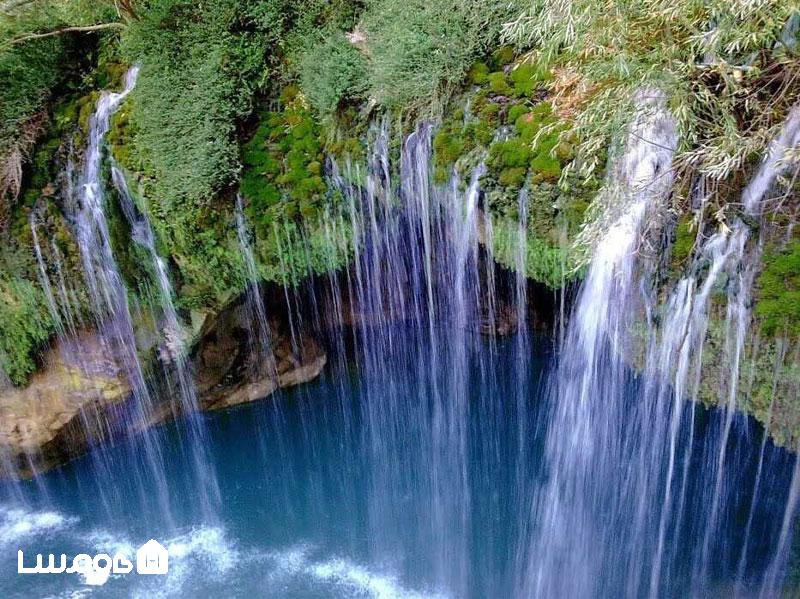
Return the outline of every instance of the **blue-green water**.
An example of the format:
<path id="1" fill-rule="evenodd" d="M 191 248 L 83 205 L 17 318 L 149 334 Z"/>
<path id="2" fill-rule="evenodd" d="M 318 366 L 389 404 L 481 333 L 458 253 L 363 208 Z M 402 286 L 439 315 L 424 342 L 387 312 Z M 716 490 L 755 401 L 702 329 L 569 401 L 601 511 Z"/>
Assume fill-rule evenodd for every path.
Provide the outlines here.
<path id="1" fill-rule="evenodd" d="M 547 472 L 540 463 L 548 370 L 553 359 L 549 339 L 532 339 L 527 362 L 514 360 L 518 346 L 513 337 L 497 344 L 481 340 L 468 362 L 468 423 L 466 455 L 466 490 L 453 489 L 447 505 L 466 510 L 462 528 L 448 530 L 448 539 L 437 538 L 436 499 L 444 494 L 430 492 L 430 475 L 436 454 L 424 446 L 424 427 L 430 395 L 448 388 L 446 371 L 422 377 L 418 369 L 433 359 L 420 344 L 408 342 L 400 331 L 381 357 L 392 369 L 389 379 L 377 380 L 348 361 L 333 359 L 321 379 L 267 400 L 206 416 L 211 454 L 223 501 L 214 521 L 209 521 L 198 504 L 182 447 L 180 425 L 163 426 L 156 438 L 165 455 L 171 515 L 161 513 L 154 489 L 130 475 L 138 447 L 137 440 L 97 449 L 114 469 L 100 473 L 91 454 L 24 486 L 26 505 L 7 500 L 0 511 L 0 596 L 114 597 L 159 595 L 193 597 L 423 597 L 436 596 L 507 597 L 515 586 L 518 549 L 531 535 L 526 515 Z M 171 553 L 168 576 L 114 575 L 102 586 L 87 585 L 79 575 L 17 575 L 16 552 L 21 548 L 30 561 L 35 553 L 124 553 L 129 557 L 149 537 L 161 541 Z M 738 559 L 736 544 L 746 522 L 759 443 L 758 431 L 740 422 L 730 450 L 739 467 L 731 469 L 728 525 L 716 544 L 720 594 Z M 790 457 L 768 448 L 768 473 L 762 481 L 762 500 L 756 513 L 749 569 L 758 574 L 779 526 L 791 469 Z M 441 561 L 441 548 L 464 548 L 468 569 L 461 591 L 446 587 L 448 561 Z M 403 425 L 391 435 L 377 438 L 372 402 Z M 716 415 L 701 412 L 695 437 L 699 465 Z M 702 504 L 694 508 L 688 500 L 686 531 L 702 521 Z M 624 543 L 624 517 L 612 515 Z"/>

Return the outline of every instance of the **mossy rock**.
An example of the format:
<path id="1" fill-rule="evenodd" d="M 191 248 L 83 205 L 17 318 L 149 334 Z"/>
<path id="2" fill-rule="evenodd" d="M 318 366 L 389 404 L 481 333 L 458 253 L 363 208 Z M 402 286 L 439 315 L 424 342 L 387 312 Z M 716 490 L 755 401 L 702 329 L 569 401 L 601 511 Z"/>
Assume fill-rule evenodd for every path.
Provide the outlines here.
<path id="1" fill-rule="evenodd" d="M 672 245 L 672 264 L 676 268 L 685 262 L 690 255 L 695 243 L 696 235 L 692 230 L 692 221 L 691 216 L 687 214 L 681 217 L 676 226 L 674 236 L 674 241 Z"/>
<path id="2" fill-rule="evenodd" d="M 544 84 L 552 80 L 553 77 L 551 73 L 531 63 L 523 63 L 518 65 L 511 71 L 510 76 L 512 82 L 514 94 L 519 97 L 530 97 Z"/>
<path id="3" fill-rule="evenodd" d="M 513 89 L 509 83 L 504 72 L 500 71 L 490 73 L 487 77 L 488 86 L 490 91 L 496 94 L 504 96 L 508 96 L 513 93 Z"/>
<path id="4" fill-rule="evenodd" d="M 561 164 L 558 159 L 552 156 L 547 151 L 541 151 L 535 156 L 531 162 L 531 169 L 533 173 L 532 178 L 533 182 L 539 182 L 544 181 L 554 183 L 558 181 L 561 175 L 562 169 Z"/>
<path id="5" fill-rule="evenodd" d="M 500 174 L 498 179 L 500 184 L 507 187 L 521 187 L 525 181 L 527 170 L 525 167 L 513 167 L 504 169 Z"/>
<path id="6" fill-rule="evenodd" d="M 80 129 L 84 134 L 88 134 L 89 130 L 89 125 L 90 119 L 96 108 L 97 101 L 99 98 L 102 92 L 98 91 L 95 91 L 81 97 L 77 102 L 78 114 L 78 125 Z"/>
<path id="7" fill-rule="evenodd" d="M 800 239 L 794 239 L 786 247 L 779 249 L 772 249 L 766 253 L 763 260 L 764 268 L 758 279 L 756 297 L 755 312 L 762 320 L 764 332 L 769 335 L 795 337 L 800 336 Z"/>
<path id="8" fill-rule="evenodd" d="M 491 55 L 491 63 L 494 68 L 502 67 L 511 63 L 514 59 L 516 55 L 514 47 L 509 45 L 503 45 L 493 51 Z"/>
<path id="9" fill-rule="evenodd" d="M 251 219 L 257 228 L 267 227 L 276 215 L 294 217 L 301 213 L 305 216 L 312 214 L 325 197 L 327 187 L 322 177 L 323 147 L 320 127 L 304 103 L 298 89 L 289 85 L 280 96 L 285 108 L 281 111 L 261 113 L 259 124 L 253 136 L 242 148 L 241 153 L 244 170 L 242 177 L 241 189 L 249 201 L 249 210 Z M 283 201 L 287 204 L 273 215 L 271 209 Z"/>
<path id="10" fill-rule="evenodd" d="M 470 68 L 467 73 L 467 78 L 473 85 L 483 85 L 487 80 L 490 70 L 487 64 L 477 60 Z"/>

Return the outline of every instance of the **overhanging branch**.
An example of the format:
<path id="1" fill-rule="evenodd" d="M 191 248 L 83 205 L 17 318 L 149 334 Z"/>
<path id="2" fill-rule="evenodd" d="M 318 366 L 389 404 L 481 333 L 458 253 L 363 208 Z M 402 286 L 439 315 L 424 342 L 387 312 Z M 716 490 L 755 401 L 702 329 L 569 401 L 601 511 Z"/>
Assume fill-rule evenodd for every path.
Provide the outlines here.
<path id="1" fill-rule="evenodd" d="M 124 24 L 120 22 L 112 22 L 86 26 L 74 26 L 61 28 L 45 32 L 26 34 L 9 40 L 0 46 L 4 46 L 8 47 L 36 39 L 46 38 L 60 35 L 68 33 L 85 33 L 98 31 L 115 28 L 125 28 Z"/>

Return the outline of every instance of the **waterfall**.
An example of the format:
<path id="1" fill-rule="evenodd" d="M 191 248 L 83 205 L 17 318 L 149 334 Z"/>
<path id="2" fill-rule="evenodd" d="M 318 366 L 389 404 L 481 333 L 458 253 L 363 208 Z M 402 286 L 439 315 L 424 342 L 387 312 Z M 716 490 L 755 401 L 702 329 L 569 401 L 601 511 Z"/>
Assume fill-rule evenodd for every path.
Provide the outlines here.
<path id="1" fill-rule="evenodd" d="M 172 408 L 173 417 L 181 417 L 186 424 L 187 435 L 183 449 L 189 453 L 193 468 L 192 481 L 196 486 L 196 493 L 203 505 L 202 510 L 208 521 L 213 521 L 220 499 L 213 463 L 207 453 L 207 435 L 202 417 L 199 413 L 200 408 L 195 387 L 193 374 L 187 353 L 188 336 L 179 319 L 173 299 L 174 294 L 166 263 L 156 250 L 155 239 L 150 223 L 145 214 L 138 212 L 123 172 L 116 165 L 112 165 L 111 172 L 113 184 L 118 193 L 122 210 L 131 228 L 131 239 L 147 251 L 158 283 L 159 301 L 164 321 L 164 343 L 160 353 L 162 362 L 173 366 L 167 377 L 174 380 L 179 403 Z"/>
<path id="2" fill-rule="evenodd" d="M 513 352 L 514 374 L 510 405 L 498 400 L 496 341 L 479 342 L 473 332 L 487 312 L 494 321 L 500 302 L 491 253 L 492 221 L 482 215 L 481 164 L 462 182 L 456 172 L 443 188 L 429 180 L 431 129 L 425 124 L 407 137 L 400 153 L 399 184 L 390 165 L 386 125 L 375 125 L 367 167 L 331 162 L 331 181 L 343 193 L 354 237 L 355 260 L 352 269 L 329 277 L 336 321 L 361 323 L 352 331 L 363 384 L 363 460 L 370 464 L 369 525 L 373 559 L 404 565 L 409 544 L 420 549 L 435 589 L 456 595 L 578 596 L 704 594 L 723 580 L 730 585 L 741 560 L 733 536 L 739 528 L 721 529 L 744 500 L 749 502 L 748 536 L 755 520 L 769 543 L 781 545 L 781 523 L 764 524 L 758 487 L 750 499 L 733 498 L 730 490 L 752 478 L 727 466 L 736 425 L 738 383 L 758 248 L 752 249 L 742 222 L 700 244 L 688 275 L 677 282 L 662 306 L 656 294 L 656 264 L 647 241 L 665 211 L 673 183 L 672 157 L 679 140 L 663 94 L 647 90 L 635 96 L 638 108 L 600 200 L 607 209 L 589 268 L 562 339 L 550 384 L 549 400 L 534 423 L 530 383 L 524 374 L 537 347 L 526 331 L 525 247 L 528 190 L 520 190 L 515 271 L 507 282 L 518 325 Z M 475 539 L 465 536 L 479 510 L 496 515 L 508 506 L 482 489 L 473 469 L 497 477 L 492 455 L 511 471 L 513 503 L 520 511 L 512 586 L 493 572 L 471 571 Z M 697 400 L 713 295 L 723 279 L 727 282 L 725 365 L 733 383 L 721 390 L 719 417 L 698 416 Z M 764 438 L 752 467 L 760 473 L 775 451 Z M 426 515 L 396 507 L 400 497 L 422 498 Z M 771 187 L 759 169 L 743 197 L 753 198 L 752 186 Z M 514 423 L 510 447 L 502 419 Z M 542 464 L 534 457 L 544 428 Z M 409 370 L 418 373 L 412 382 L 397 373 Z M 785 555 L 786 549 L 773 546 L 771 555 Z M 641 375 L 632 368 L 640 352 Z M 482 548 L 491 551 L 491 541 L 481 537 Z M 725 564 L 708 566 L 710 555 Z M 745 202 L 756 215 L 759 202 Z M 361 188 L 347 183 L 364 179 Z M 765 572 L 760 561 L 753 571 Z"/>
<path id="3" fill-rule="evenodd" d="M 104 92 L 98 100 L 96 109 L 89 122 L 88 142 L 83 157 L 83 167 L 71 217 L 74 223 L 76 236 L 97 328 L 109 353 L 122 369 L 131 387 L 133 399 L 127 412 L 119 415 L 121 423 L 102 423 L 109 434 L 147 429 L 153 420 L 155 407 L 139 358 L 127 291 L 114 255 L 105 211 L 106 193 L 102 169 L 104 155 L 103 143 L 110 126 L 110 118 L 134 88 L 139 70 L 135 65 L 126 73 L 124 89 L 120 92 Z M 143 467 L 137 468 L 133 474 L 140 479 L 141 502 L 146 505 L 154 495 L 161 516 L 170 521 L 172 513 L 163 472 L 163 459 L 159 444 L 148 436 L 144 444 Z M 105 505 L 110 505 L 113 501 L 105 496 L 106 490 L 102 485 L 103 473 L 115 466 L 108 463 L 102 450 L 92 453 L 98 473 L 99 491 Z M 155 486 L 155 493 L 145 493 L 146 481 Z M 84 418 L 92 418 L 91 414 L 83 414 Z M 118 503 L 118 496 L 112 503 Z"/>
<path id="4" fill-rule="evenodd" d="M 726 341 L 726 353 L 730 361 L 731 382 L 726 403 L 726 419 L 716 463 L 716 476 L 710 518 L 711 525 L 706 530 L 703 546 L 701 577 L 708 567 L 710 539 L 716 525 L 721 498 L 724 462 L 728 439 L 736 407 L 739 373 L 739 363 L 749 320 L 749 293 L 754 277 L 756 255 L 745 263 L 745 251 L 751 230 L 740 218 L 736 218 L 730 230 L 722 230 L 714 236 L 725 241 L 724 257 L 728 259 L 729 275 L 736 284 L 729 284 L 728 297 Z M 781 163 L 787 150 L 800 143 L 800 106 L 796 106 L 791 112 L 779 135 L 770 145 L 766 158 L 743 192 L 742 198 L 745 214 L 751 217 L 760 217 L 762 201 L 777 177 L 787 167 Z"/>
<path id="5" fill-rule="evenodd" d="M 149 417 L 152 404 L 137 353 L 134 331 L 126 289 L 113 253 L 104 204 L 106 200 L 101 168 L 103 159 L 102 144 L 110 125 L 110 118 L 134 87 L 138 73 L 138 67 L 133 67 L 126 76 L 124 90 L 118 93 L 106 92 L 99 98 L 95 112 L 90 119 L 90 128 L 80 185 L 77 212 L 74 216 L 78 244 L 89 289 L 92 306 L 98 325 L 127 373 L 144 418 Z"/>
<path id="6" fill-rule="evenodd" d="M 474 412 L 470 396 L 475 378 L 487 380 L 493 368 L 488 356 L 478 351 L 481 295 L 495 292 L 486 288 L 489 278 L 479 254 L 480 178 L 486 169 L 480 164 L 471 174 L 465 187 L 456 175 L 443 187 L 434 186 L 430 177 L 432 128 L 426 123 L 409 136 L 401 148 L 398 182 L 389 157 L 389 133 L 386 120 L 373 128 L 371 149 L 362 189 L 346 182 L 361 179 L 359 166 L 331 164 L 331 182 L 341 190 L 353 233 L 355 257 L 352 269 L 338 275 L 328 305 L 337 306 L 338 320 L 360 323 L 352 331 L 362 380 L 363 458 L 369 462 L 368 524 L 372 556 L 379 562 L 388 562 L 401 570 L 422 566 L 434 588 L 458 596 L 477 586 L 488 590 L 500 583 L 483 572 L 470 572 L 470 525 L 475 493 L 467 473 L 472 453 L 470 430 L 477 418 L 491 431 L 497 408 L 485 395 L 480 401 L 487 413 Z M 405 497 L 415 499 L 406 505 Z"/>
<path id="7" fill-rule="evenodd" d="M 745 575 L 748 557 L 748 552 L 755 513 L 755 506 L 761 490 L 762 478 L 768 439 L 769 425 L 771 419 L 775 396 L 777 392 L 777 383 L 780 367 L 786 355 L 786 343 L 781 340 L 776 357 L 771 398 L 766 423 L 766 428 L 760 448 L 753 492 L 753 496 L 746 523 L 741 552 L 736 571 L 736 594 L 740 595 L 744 592 Z"/>
<path id="8" fill-rule="evenodd" d="M 657 596 L 674 593 L 687 575 L 692 596 L 710 593 L 720 569 L 719 554 L 728 550 L 723 523 L 730 511 L 730 443 L 738 407 L 740 364 L 750 318 L 749 305 L 760 244 L 751 249 L 749 227 L 739 217 L 705 241 L 698 250 L 689 275 L 677 282 L 659 318 L 646 253 L 641 251 L 647 214 L 656 211 L 671 187 L 671 149 L 676 146 L 675 128 L 659 97 L 643 100 L 639 95 L 640 110 L 631 127 L 628 142 L 607 189 L 624 192 L 609 213 L 618 215 L 598 243 L 566 334 L 555 379 L 546 454 L 550 480 L 532 501 L 530 520 L 534 532 L 521 568 L 523 582 L 518 588 L 519 596 L 594 595 Z M 695 403 L 684 400 L 697 399 L 709 320 L 709 298 L 724 275 L 727 289 L 724 356 L 730 383 L 719 392 L 723 415 L 701 458 L 700 473 L 706 483 L 694 497 L 687 497 L 696 439 Z M 762 200 L 783 168 L 782 154 L 800 141 L 800 111 L 794 108 L 763 162 L 743 192 L 742 203 L 748 216 L 759 217 Z M 786 514 L 762 592 L 776 593 L 787 545 L 797 494 L 793 490 L 787 499 Z M 645 346 L 644 371 L 637 381 L 626 362 L 637 339 Z M 766 438 L 761 446 L 745 535 L 749 537 L 763 466 Z M 743 590 L 746 547 L 737 551 L 730 574 Z M 643 338 L 632 326 L 636 314 L 643 314 L 648 325 Z M 686 522 L 687 509 L 700 509 L 703 522 Z M 680 553 L 685 555 L 690 565 L 680 564 Z"/>
<path id="9" fill-rule="evenodd" d="M 641 557 L 632 553 L 636 548 L 636 532 L 620 533 L 629 522 L 616 522 L 616 518 L 632 518 L 636 529 L 636 515 L 654 491 L 647 475 L 647 422 L 638 423 L 627 397 L 631 386 L 624 355 L 629 345 L 631 315 L 639 312 L 640 304 L 651 301 L 639 293 L 637 253 L 646 218 L 658 208 L 671 188 L 671 158 L 677 142 L 674 121 L 664 108 L 665 100 L 658 92 L 637 96 L 638 112 L 628 132 L 627 144 L 607 186 L 608 200 L 619 215 L 596 245 L 593 258 L 570 321 L 552 388 L 554 397 L 550 410 L 545 455 L 548 479 L 532 503 L 530 519 L 533 535 L 527 547 L 521 547 L 519 596 L 592 596 L 623 593 L 629 584 L 638 587 L 637 581 L 620 581 L 621 572 L 634 571 Z M 637 587 L 626 591 L 636 595 Z"/>
<path id="10" fill-rule="evenodd" d="M 526 277 L 539 190 L 531 179 L 505 203 L 517 204 L 518 222 L 494 220 L 482 187 L 492 163 L 477 154 L 470 168 L 455 167 L 441 186 L 432 177 L 434 126 L 424 122 L 397 144 L 388 116 L 371 125 L 364 162 L 330 158 L 326 167 L 332 196 L 321 229 L 331 247 L 352 236 L 353 263 L 343 269 L 333 257 L 325 273 L 296 286 L 297 265 L 317 259 L 302 229 L 287 221 L 272 222 L 264 248 L 257 244 L 244 197 L 237 195 L 234 215 L 245 289 L 245 310 L 251 352 L 242 351 L 240 305 L 233 303 L 229 333 L 236 343 L 200 344 L 193 363 L 185 317 L 150 211 L 103 148 L 111 117 L 134 87 L 138 69 L 132 68 L 122 92 L 102 94 L 97 104 L 71 209 L 94 323 L 110 361 L 119 363 L 133 390 L 130 400 L 112 410 L 98 441 L 128 431 L 125 443 L 95 445 L 89 455 L 89 486 L 75 490 L 71 476 L 83 483 L 80 460 L 47 479 L 59 500 L 78 497 L 71 507 L 90 529 L 95 496 L 110 523 L 134 509 L 147 514 L 148 535 L 176 531 L 181 513 L 187 526 L 224 526 L 234 543 L 213 551 L 185 541 L 174 543 L 176 565 L 194 551 L 206 567 L 226 552 L 229 563 L 188 592 L 205 596 L 236 580 L 240 590 L 260 585 L 298 596 L 340 585 L 343 594 L 407 592 L 412 597 L 777 596 L 785 579 L 800 493 L 800 465 L 747 425 L 739 406 L 755 281 L 764 240 L 750 228 L 784 170 L 783 154 L 800 143 L 800 107 L 793 110 L 742 194 L 743 214 L 716 228 L 702 223 L 684 275 L 666 282 L 653 240 L 667 237 L 677 126 L 662 92 L 642 90 L 597 202 L 604 214 L 582 234 L 593 250 L 585 278 L 553 344 L 532 326 L 551 295 Z M 192 364 L 231 357 L 227 378 L 289 375 L 311 330 L 326 342 L 329 370 L 309 386 L 211 415 L 201 414 Z M 29 222 L 43 295 L 61 337 L 84 333 L 73 281 L 67 279 L 58 248 L 45 243 L 41 220 L 33 213 Z M 121 210 L 152 288 L 142 308 L 131 300 L 114 250 L 111 206 Z M 152 316 L 155 323 L 153 372 L 144 368 L 134 326 Z M 710 409 L 700 403 L 711 350 L 723 375 Z M 501 224 L 513 240 L 508 269 L 494 262 L 493 241 L 500 241 Z M 290 351 L 282 336 L 283 314 L 265 300 L 274 290 L 260 280 L 272 273 L 279 304 L 285 302 Z M 693 188 L 693 205 L 700 215 L 708 200 L 702 180 Z M 258 264 L 258 250 L 274 246 L 277 265 Z M 253 583 L 253 565 L 275 566 Z M 185 568 L 168 581 L 184 591 Z M 789 350 L 782 345 L 774 367 L 777 375 Z M 170 411 L 176 422 L 153 428 Z M 570 290 L 559 298 L 563 315 Z"/>
<path id="11" fill-rule="evenodd" d="M 267 364 L 271 351 L 270 329 L 267 317 L 267 311 L 259 289 L 260 277 L 258 273 L 255 259 L 250 239 L 250 233 L 244 210 L 242 194 L 237 194 L 235 212 L 237 231 L 237 236 L 241 253 L 244 263 L 247 280 L 246 299 L 249 318 L 251 325 L 250 338 L 258 341 L 256 349 L 260 364 Z"/>
<path id="12" fill-rule="evenodd" d="M 748 252 L 750 229 L 741 218 L 736 217 L 729 229 L 724 227 L 708 239 L 701 247 L 690 275 L 679 283 L 668 306 L 658 363 L 669 368 L 671 347 L 680 347 L 680 358 L 671 384 L 675 409 L 670 439 L 670 466 L 668 470 L 658 547 L 651 573 L 651 594 L 655 593 L 661 573 L 661 562 L 674 473 L 672 468 L 675 458 L 675 440 L 680 423 L 680 406 L 686 394 L 695 399 L 702 371 L 702 356 L 708 324 L 708 304 L 712 289 L 724 274 L 728 278 L 725 342 L 726 367 L 730 382 L 720 398 L 725 414 L 716 453 L 707 467 L 713 483 L 708 508 L 708 523 L 703 530 L 701 549 L 692 575 L 695 589 L 706 585 L 711 563 L 711 546 L 719 530 L 724 493 L 725 465 L 729 440 L 738 406 L 740 362 L 750 319 L 749 309 L 750 293 L 760 252 L 760 246 Z M 779 135 L 770 145 L 766 158 L 742 193 L 742 204 L 749 217 L 759 217 L 763 199 L 783 169 L 781 160 L 786 150 L 800 142 L 800 110 L 796 107 L 791 112 Z M 686 378 L 693 370 L 695 379 L 690 389 Z M 681 487 L 685 489 L 687 472 L 683 470 Z M 761 469 L 759 465 L 755 485 L 757 494 Z M 667 380 L 669 373 L 661 370 L 660 377 Z M 737 577 L 741 585 L 743 572 L 738 572 Z M 676 521 L 675 530 L 680 532 L 680 521 Z M 740 561 L 745 559 L 746 543 Z"/>
<path id="13" fill-rule="evenodd" d="M 173 300 L 173 291 L 166 264 L 158 254 L 155 245 L 155 238 L 149 221 L 146 216 L 138 212 L 124 175 L 117 165 L 111 167 L 112 181 L 118 193 L 122 210 L 131 228 L 131 238 L 136 244 L 145 249 L 151 259 L 151 263 L 158 284 L 159 296 L 159 303 L 163 311 L 165 327 L 163 332 L 165 340 L 161 352 L 162 361 L 185 365 L 187 334 L 178 317 Z M 185 407 L 187 412 L 197 411 L 196 399 L 189 401 Z"/>
<path id="14" fill-rule="evenodd" d="M 64 333 L 64 327 L 58 307 L 56 303 L 46 265 L 45 264 L 39 240 L 36 214 L 32 212 L 29 219 L 29 223 L 31 231 L 40 282 L 45 295 L 46 302 L 58 336 L 62 337 Z"/>

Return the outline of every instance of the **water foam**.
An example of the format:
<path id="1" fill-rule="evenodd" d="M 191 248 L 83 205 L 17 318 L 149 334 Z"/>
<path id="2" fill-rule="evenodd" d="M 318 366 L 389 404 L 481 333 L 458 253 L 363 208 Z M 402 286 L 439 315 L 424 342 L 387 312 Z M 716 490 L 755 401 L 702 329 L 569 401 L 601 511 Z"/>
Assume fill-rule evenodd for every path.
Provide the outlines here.
<path id="1" fill-rule="evenodd" d="M 416 599 L 445 597 L 440 594 L 421 593 L 403 588 L 395 576 L 376 574 L 358 565 L 343 559 L 333 559 L 322 563 L 311 565 L 308 570 L 314 577 L 346 588 L 347 590 L 380 599 Z"/>
<path id="2" fill-rule="evenodd" d="M 133 597 L 191 596 L 192 592 L 186 588 L 187 583 L 205 580 L 212 582 L 222 582 L 234 569 L 240 559 L 240 553 L 227 537 L 223 529 L 216 527 L 199 527 L 167 540 L 162 544 L 168 549 L 169 559 L 169 571 L 165 580 L 159 580 L 157 587 L 153 588 L 148 580 L 139 581 L 144 587 L 133 590 Z"/>
<path id="3" fill-rule="evenodd" d="M 349 596 L 366 597 L 373 597 L 377 599 L 435 599 L 447 597 L 440 593 L 414 591 L 403 587 L 398 577 L 390 573 L 376 572 L 347 559 L 336 557 L 320 561 L 315 561 L 309 557 L 313 549 L 310 545 L 297 545 L 283 551 L 271 553 L 268 557 L 276 564 L 275 574 L 285 576 L 301 576 L 334 586 Z"/>
<path id="4" fill-rule="evenodd" d="M 54 532 L 68 528 L 77 522 L 77 518 L 69 517 L 54 511 L 48 511 L 36 512 L 21 508 L 10 508 L 0 507 L 0 544 L 9 544 L 25 540 L 46 533 L 50 534 Z"/>

